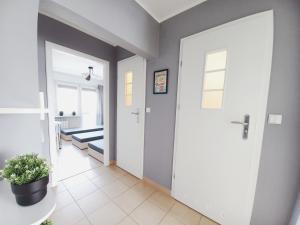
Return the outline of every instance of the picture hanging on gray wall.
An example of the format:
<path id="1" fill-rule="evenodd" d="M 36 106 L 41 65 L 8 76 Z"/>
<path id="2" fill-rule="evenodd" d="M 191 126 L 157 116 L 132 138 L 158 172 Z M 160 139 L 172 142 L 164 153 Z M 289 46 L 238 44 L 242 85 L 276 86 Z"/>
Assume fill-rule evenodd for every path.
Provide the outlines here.
<path id="1" fill-rule="evenodd" d="M 168 69 L 163 69 L 165 70 L 159 70 L 154 72 L 153 90 L 153 94 L 167 94 L 168 92 Z"/>

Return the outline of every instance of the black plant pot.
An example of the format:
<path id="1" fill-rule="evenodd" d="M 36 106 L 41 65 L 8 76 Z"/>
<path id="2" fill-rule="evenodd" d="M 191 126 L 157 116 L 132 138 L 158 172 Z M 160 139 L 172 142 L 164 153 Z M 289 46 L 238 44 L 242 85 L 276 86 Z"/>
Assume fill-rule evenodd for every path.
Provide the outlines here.
<path id="1" fill-rule="evenodd" d="M 29 206 L 37 203 L 43 199 L 46 196 L 47 192 L 47 185 L 49 182 L 49 176 L 46 176 L 39 180 L 34 182 L 22 185 L 19 185 L 11 184 L 11 188 L 13 193 L 15 194 L 16 200 L 17 203 L 22 206 Z"/>

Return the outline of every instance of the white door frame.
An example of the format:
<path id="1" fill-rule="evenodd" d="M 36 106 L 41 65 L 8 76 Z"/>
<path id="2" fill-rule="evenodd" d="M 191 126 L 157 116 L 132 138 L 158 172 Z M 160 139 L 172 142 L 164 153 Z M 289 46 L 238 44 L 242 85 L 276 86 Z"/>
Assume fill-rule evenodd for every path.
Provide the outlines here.
<path id="1" fill-rule="evenodd" d="M 50 118 L 54 118 L 56 116 L 55 101 L 56 103 L 55 94 L 55 82 L 48 82 L 53 79 L 54 75 L 52 69 L 52 49 L 58 49 L 71 54 L 93 60 L 103 64 L 104 66 L 104 79 L 103 84 L 104 102 L 103 104 L 104 110 L 104 165 L 109 167 L 110 163 L 110 138 L 109 134 L 110 124 L 109 120 L 110 116 L 110 110 L 109 103 L 110 105 L 109 88 L 110 81 L 109 70 L 109 62 L 105 60 L 91 56 L 87 54 L 53 43 L 45 40 L 46 60 L 46 66 L 47 88 L 47 94 L 49 114 L 48 121 L 49 131 L 50 153 L 50 160 L 53 168 L 52 181 L 52 185 L 56 185 L 57 181 L 57 154 L 56 137 L 54 124 L 50 122 Z"/>
<path id="2" fill-rule="evenodd" d="M 216 31 L 217 30 L 232 26 L 238 24 L 242 24 L 250 20 L 250 21 L 259 17 L 267 17 L 271 25 L 270 30 L 268 27 L 269 37 L 273 37 L 274 32 L 274 14 L 273 10 L 269 10 L 264 12 L 255 14 L 212 28 L 195 34 L 181 39 L 180 43 L 179 68 L 178 74 L 177 101 L 176 113 L 175 128 L 174 149 L 173 158 L 172 181 L 171 195 L 174 197 L 175 183 L 175 176 L 176 154 L 178 150 L 178 137 L 180 105 L 180 96 L 182 71 L 181 66 L 183 50 L 183 45 L 185 40 L 192 39 L 196 38 L 198 36 Z M 258 109 L 259 113 L 257 119 L 257 123 L 259 127 L 259 132 L 255 134 L 254 141 L 254 146 L 255 154 L 252 166 L 252 174 L 250 183 L 251 187 L 249 188 L 250 192 L 248 198 L 247 205 L 245 206 L 248 210 L 248 215 L 249 225 L 251 218 L 254 202 L 259 166 L 261 154 L 263 138 L 265 122 L 266 118 L 266 112 L 268 100 L 272 62 L 267 67 L 266 71 L 267 77 L 264 82 L 264 90 L 262 101 L 265 104 L 261 104 Z M 273 38 L 268 40 L 268 54 L 265 56 L 268 61 L 272 61 L 273 51 Z"/>
<path id="3" fill-rule="evenodd" d="M 145 144 L 144 139 L 145 123 L 146 113 L 145 109 L 146 101 L 146 64 L 147 66 L 146 60 L 147 59 L 143 58 L 144 64 L 143 72 L 145 73 L 145 81 L 144 79 L 145 89 L 144 104 L 142 108 L 143 108 L 144 112 L 144 119 L 142 120 L 141 121 L 143 129 L 142 130 L 142 137 L 143 147 L 141 155 L 141 167 L 140 176 L 138 176 L 138 178 L 143 179 L 144 171 L 144 154 Z M 119 61 L 117 63 L 117 77 L 119 74 L 119 63 L 128 61 L 129 60 L 133 59 L 141 56 L 136 55 Z M 118 154 L 118 141 L 116 145 L 117 146 L 117 150 L 116 155 Z M 117 135 L 118 133 L 118 126 L 117 128 Z M 117 102 L 117 106 L 118 107 L 118 104 Z M 118 77 L 117 79 L 119 79 Z M 117 108 L 117 110 L 119 109 Z M 117 88 L 118 90 L 118 87 Z"/>

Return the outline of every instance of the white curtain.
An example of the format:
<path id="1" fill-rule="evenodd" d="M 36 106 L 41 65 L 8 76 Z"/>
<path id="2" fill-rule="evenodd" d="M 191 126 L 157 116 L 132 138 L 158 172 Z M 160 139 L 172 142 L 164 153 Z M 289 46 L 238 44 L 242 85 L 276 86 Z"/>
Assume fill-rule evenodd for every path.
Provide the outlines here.
<path id="1" fill-rule="evenodd" d="M 97 123 L 99 125 L 103 125 L 104 122 L 103 117 L 103 111 L 104 113 L 103 108 L 103 86 L 101 85 L 99 85 L 98 88 L 99 101 L 98 108 Z"/>

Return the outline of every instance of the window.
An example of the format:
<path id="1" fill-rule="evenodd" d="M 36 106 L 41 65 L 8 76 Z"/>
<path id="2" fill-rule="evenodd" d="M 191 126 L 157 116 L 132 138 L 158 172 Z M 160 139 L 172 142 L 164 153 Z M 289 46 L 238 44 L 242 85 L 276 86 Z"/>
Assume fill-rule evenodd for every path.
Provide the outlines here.
<path id="1" fill-rule="evenodd" d="M 78 109 L 78 91 L 77 87 L 70 86 L 64 85 L 58 85 L 57 88 L 57 112 L 63 111 L 64 115 L 70 115 L 74 112 L 76 112 L 77 115 Z"/>
<path id="2" fill-rule="evenodd" d="M 126 106 L 130 106 L 132 105 L 133 97 L 133 73 L 130 71 L 125 74 L 125 104 Z"/>
<path id="3" fill-rule="evenodd" d="M 224 87 L 226 70 L 227 54 L 227 50 L 222 50 L 217 52 L 207 53 L 206 57 L 204 77 L 203 85 L 202 98 L 202 108 L 209 109 L 218 109 L 222 108 L 223 101 Z"/>
<path id="4" fill-rule="evenodd" d="M 98 102 L 97 91 L 92 89 L 82 89 L 81 92 L 81 106 L 82 126 L 85 127 L 92 127 L 96 125 L 97 123 L 98 105 L 99 103 Z"/>

